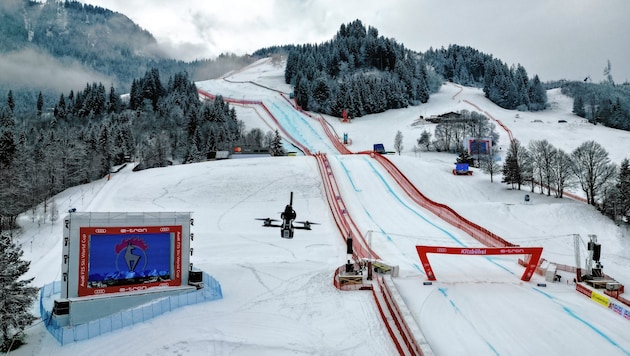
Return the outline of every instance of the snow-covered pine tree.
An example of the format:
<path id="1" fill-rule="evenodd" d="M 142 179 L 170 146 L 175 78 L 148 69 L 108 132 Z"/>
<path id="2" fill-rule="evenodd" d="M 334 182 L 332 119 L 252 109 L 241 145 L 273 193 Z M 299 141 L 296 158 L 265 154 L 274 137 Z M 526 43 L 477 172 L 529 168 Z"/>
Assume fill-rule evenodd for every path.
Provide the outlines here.
<path id="1" fill-rule="evenodd" d="M 507 184 L 511 184 L 513 190 L 517 187 L 520 189 L 520 185 L 522 182 L 522 178 L 520 172 L 519 166 L 518 165 L 518 161 L 514 154 L 508 153 L 503 166 L 503 181 Z"/>
<path id="2" fill-rule="evenodd" d="M 469 154 L 467 150 L 464 149 L 463 151 L 462 149 L 459 155 L 456 159 L 456 163 L 466 163 L 470 165 L 474 165 L 474 158 Z"/>
<path id="3" fill-rule="evenodd" d="M 620 205 L 618 211 L 619 214 L 627 219 L 630 218 L 630 160 L 626 158 L 622 160 L 619 170 L 616 185 L 620 193 L 619 200 Z"/>
<path id="4" fill-rule="evenodd" d="M 276 128 L 274 135 L 274 137 L 271 143 L 270 148 L 270 154 L 273 156 L 282 156 L 286 155 L 286 153 L 283 147 L 281 142 L 281 138 L 277 129 Z"/>
<path id="5" fill-rule="evenodd" d="M 30 312 L 31 305 L 36 300 L 37 296 L 38 288 L 29 286 L 33 279 L 24 279 L 20 278 L 29 270 L 30 262 L 21 259 L 23 252 L 20 247 L 13 242 L 6 236 L 0 236 L 0 349 L 1 352 L 6 352 L 17 347 L 22 344 L 23 330 L 31 324 L 36 318 Z"/>
<path id="6" fill-rule="evenodd" d="M 12 114 L 13 114 L 15 106 L 15 101 L 14 99 L 12 90 L 9 90 L 7 97 L 7 104 Z"/>
<path id="7" fill-rule="evenodd" d="M 514 139 L 510 143 L 503 168 L 503 183 L 511 184 L 513 189 L 521 190 L 521 185 L 526 181 L 527 173 L 531 167 L 527 162 L 529 153 L 528 155 L 526 148 L 522 146 L 518 140 Z"/>

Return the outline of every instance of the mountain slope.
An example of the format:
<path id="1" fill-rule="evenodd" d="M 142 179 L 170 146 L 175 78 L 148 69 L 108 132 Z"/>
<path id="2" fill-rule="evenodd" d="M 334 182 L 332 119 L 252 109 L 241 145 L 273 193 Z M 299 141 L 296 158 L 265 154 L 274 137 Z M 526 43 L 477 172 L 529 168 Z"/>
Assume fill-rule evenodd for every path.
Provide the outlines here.
<path id="1" fill-rule="evenodd" d="M 0 62 L 0 68 L 11 69 L 5 72 L 17 74 L 3 77 L 2 82 L 14 85 L 27 84 L 36 85 L 23 76 L 27 73 L 14 70 L 21 67 L 30 70 L 36 69 L 34 77 L 46 81 L 39 86 L 59 87 L 62 82 L 67 86 L 68 79 L 75 79 L 78 74 L 82 83 L 72 83 L 78 85 L 101 80 L 112 82 L 117 85 L 124 84 L 131 78 L 142 74 L 142 68 L 127 65 L 135 61 L 147 63 L 161 58 L 156 41 L 151 34 L 143 30 L 124 15 L 101 8 L 74 2 L 59 2 L 51 1 L 44 3 L 28 1 L 11 1 L 0 7 L 0 32 L 5 36 L 0 43 L 0 52 L 5 54 Z M 56 74 L 51 76 L 38 75 L 47 71 Z"/>
<path id="2" fill-rule="evenodd" d="M 222 285 L 224 300 L 182 308 L 144 323 L 88 340 L 61 346 L 47 333 L 41 323 L 29 328 L 27 343 L 19 354 L 78 354 L 121 353 L 133 348 L 137 352 L 155 355 L 190 354 L 245 355 L 337 355 L 396 354 L 369 292 L 340 292 L 332 286 L 333 269 L 346 262 L 346 249 L 328 210 L 316 165 L 310 157 L 268 157 L 235 159 L 153 169 L 135 173 L 127 170 L 97 182 L 67 190 L 55 198 L 60 208 L 76 207 L 79 211 L 192 211 L 195 221 L 192 263 L 215 277 Z M 539 276 L 526 283 L 517 279 L 522 270 L 513 258 L 487 259 L 478 255 L 436 260 L 437 283 L 426 287 L 413 244 L 442 244 L 448 237 L 412 216 L 424 212 L 406 201 L 387 177 L 375 180 L 377 169 L 363 174 L 370 159 L 355 155 L 343 156 L 347 170 L 336 177 L 345 180 L 344 199 L 357 195 L 350 212 L 368 222 L 363 228 L 384 227 L 373 234 L 372 243 L 400 261 L 401 273 L 395 284 L 437 354 L 466 353 L 485 355 L 591 353 L 628 355 L 630 348 L 627 320 L 576 292 L 575 287 L 564 282 L 535 287 L 545 280 Z M 328 118 L 338 133 L 349 132 L 352 151 L 361 151 L 375 142 L 391 143 L 398 128 L 406 138 L 403 155 L 391 157 L 424 193 L 442 203 L 447 204 L 479 224 L 523 245 L 542 245 L 551 253 L 543 256 L 554 261 L 573 259 L 570 232 L 599 234 L 603 247 L 602 261 L 610 273 L 626 284 L 630 283 L 628 259 L 622 253 L 630 248 L 622 230 L 589 206 L 568 200 L 535 195 L 529 205 L 521 203 L 524 192 L 509 190 L 477 171 L 471 178 L 451 175 L 455 154 L 413 152 L 413 141 L 421 129 L 413 125 L 421 109 L 428 114 L 445 112 L 466 104 L 453 97 L 458 89 L 447 84 L 425 107 L 384 112 L 349 124 Z M 24 215 L 20 221 L 25 231 L 20 241 L 25 248 L 25 257 L 32 261 L 32 273 L 38 286 L 60 278 L 62 218 L 38 226 L 36 217 Z M 247 79 L 281 90 L 286 85 L 278 80 L 278 68 L 263 63 L 231 76 L 237 82 L 198 83 L 240 97 L 268 99 L 261 87 L 250 84 Z M 292 190 L 298 218 L 320 222 L 312 231 L 298 231 L 292 240 L 281 239 L 277 230 L 262 227 L 255 217 L 277 217 Z M 514 112 L 500 110 L 483 100 L 476 90 L 465 88 L 466 97 L 508 124 Z M 559 109 L 542 117 L 545 134 L 559 144 L 566 138 L 564 127 L 549 121 L 565 109 Z M 247 107 L 236 108 L 249 127 L 267 127 L 266 116 Z M 532 138 L 520 129 L 513 132 L 525 142 Z M 607 146 L 622 146 L 624 141 L 609 141 Z M 384 191 L 383 182 L 392 186 L 391 192 Z M 412 212 L 399 219 L 397 213 Z M 387 199 L 388 206 L 382 206 L 380 199 Z"/>
<path id="3" fill-rule="evenodd" d="M 153 35 L 140 27 L 124 15 L 110 10 L 73 1 L 48 1 L 43 3 L 26 0 L 11 0 L 0 5 L 0 65 L 3 75 L 0 79 L 0 89 L 35 88 L 53 89 L 66 92 L 84 87 L 86 83 L 101 82 L 108 86 L 112 84 L 121 92 L 129 91 L 132 80 L 143 76 L 148 69 L 157 68 L 165 79 L 179 72 L 187 71 L 195 81 L 212 78 L 251 62 L 245 57 L 221 56 L 215 60 L 203 60 L 187 63 L 169 58 L 161 49 Z"/>

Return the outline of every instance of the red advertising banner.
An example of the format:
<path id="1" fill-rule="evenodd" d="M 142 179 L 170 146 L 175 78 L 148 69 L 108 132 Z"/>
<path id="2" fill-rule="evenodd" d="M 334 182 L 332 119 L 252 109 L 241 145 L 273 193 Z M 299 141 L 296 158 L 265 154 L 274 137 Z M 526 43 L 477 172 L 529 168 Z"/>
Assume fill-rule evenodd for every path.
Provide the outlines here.
<path id="1" fill-rule="evenodd" d="M 492 255 L 509 255 L 524 254 L 530 256 L 521 279 L 524 281 L 529 281 L 533 275 L 535 271 L 543 249 L 542 247 L 478 247 L 473 248 L 461 247 L 427 246 L 416 246 L 417 252 L 428 279 L 434 281 L 436 278 L 427 256 L 428 253 L 460 255 L 475 255 L 479 256 Z"/>
<path id="2" fill-rule="evenodd" d="M 78 274 L 78 295 L 82 296 L 129 292 L 145 290 L 156 287 L 180 286 L 182 278 L 182 226 L 135 226 L 131 227 L 80 227 Z"/>

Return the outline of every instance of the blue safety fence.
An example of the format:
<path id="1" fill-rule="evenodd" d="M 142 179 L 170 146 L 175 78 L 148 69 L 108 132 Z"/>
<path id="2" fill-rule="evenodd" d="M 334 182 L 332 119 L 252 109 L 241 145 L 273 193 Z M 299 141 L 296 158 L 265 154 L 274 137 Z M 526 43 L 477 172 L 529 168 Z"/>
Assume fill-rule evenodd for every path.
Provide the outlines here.
<path id="1" fill-rule="evenodd" d="M 222 299 L 221 285 L 211 276 L 204 272 L 203 277 L 204 288 L 176 295 L 161 298 L 149 303 L 130 309 L 119 312 L 97 319 L 85 324 L 70 326 L 60 326 L 52 316 L 52 305 L 44 305 L 51 304 L 53 297 L 61 292 L 61 282 L 57 281 L 43 286 L 40 290 L 40 315 L 47 329 L 62 345 L 91 338 L 149 320 L 178 308 L 203 302 Z M 44 303 L 45 299 L 51 303 Z"/>

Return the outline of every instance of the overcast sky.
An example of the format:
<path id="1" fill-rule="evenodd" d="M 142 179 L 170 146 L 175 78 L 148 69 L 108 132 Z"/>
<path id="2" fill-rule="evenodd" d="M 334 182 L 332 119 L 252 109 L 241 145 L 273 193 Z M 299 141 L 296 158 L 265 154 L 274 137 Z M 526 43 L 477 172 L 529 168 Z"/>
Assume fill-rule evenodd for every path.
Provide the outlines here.
<path id="1" fill-rule="evenodd" d="M 470 46 L 500 59 L 510 65 L 519 63 L 525 67 L 530 77 L 537 73 L 543 81 L 566 78 L 580 80 L 589 75 L 595 83 L 604 79 L 603 70 L 610 59 L 613 79 L 618 83 L 630 80 L 630 0 L 408 0 L 211 0 L 79 0 L 122 13 L 150 32 L 178 59 L 189 60 L 215 57 L 221 53 L 246 54 L 267 46 L 289 44 L 320 43 L 331 39 L 342 24 L 360 19 L 366 27 L 371 26 L 378 29 L 380 35 L 395 39 L 410 49 L 421 52 L 451 44 Z"/>

